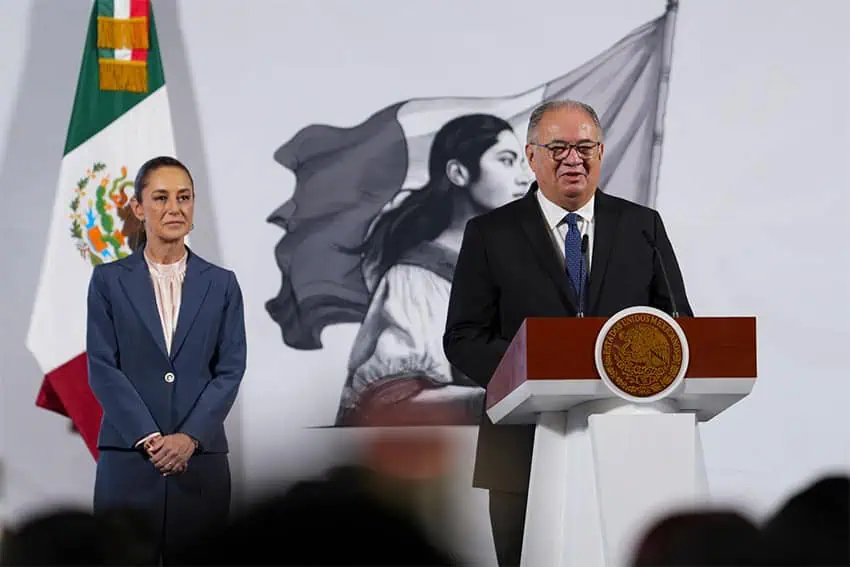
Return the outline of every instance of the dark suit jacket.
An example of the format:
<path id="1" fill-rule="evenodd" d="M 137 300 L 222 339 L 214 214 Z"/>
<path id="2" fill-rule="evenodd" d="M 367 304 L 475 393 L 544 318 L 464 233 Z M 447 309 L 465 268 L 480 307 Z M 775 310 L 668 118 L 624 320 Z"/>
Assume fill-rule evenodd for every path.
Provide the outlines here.
<path id="1" fill-rule="evenodd" d="M 202 451 L 223 453 L 229 451 L 223 423 L 235 399 L 246 366 L 246 341 L 241 290 L 234 274 L 207 262 L 190 251 L 188 256 L 178 324 L 172 343 L 171 354 L 167 353 L 150 275 L 141 252 L 118 261 L 97 266 L 92 274 L 88 302 L 87 350 L 90 386 L 105 411 L 97 446 L 101 448 L 132 448 L 139 439 L 155 431 L 165 434 L 183 432 L 198 440 Z"/>
<path id="2" fill-rule="evenodd" d="M 116 506 L 135 506 L 151 512 L 159 523 L 163 519 L 162 509 L 168 504 L 168 522 L 190 523 L 226 513 L 229 500 L 228 444 L 223 423 L 235 400 L 246 367 L 246 341 L 242 295 L 235 275 L 200 258 L 189 250 L 179 315 L 170 356 L 167 352 L 150 274 L 142 252 L 94 268 L 88 293 L 87 354 L 90 385 L 104 412 L 98 442 L 100 451 L 95 490 L 95 509 Z M 134 444 L 151 432 L 166 434 L 182 432 L 199 441 L 199 448 L 190 459 L 187 473 L 163 478 Z"/>
<path id="3" fill-rule="evenodd" d="M 578 301 L 550 234 L 535 194 L 537 187 L 536 181 L 525 197 L 468 221 L 454 274 L 443 347 L 449 361 L 477 383 L 486 387 L 509 343 L 527 317 L 567 317 L 577 315 Z M 642 233 L 643 229 L 652 237 L 664 261 L 680 316 L 692 315 L 678 263 L 659 214 L 652 209 L 597 191 L 595 196 L 593 253 L 585 304 L 585 316 L 610 316 L 627 307 L 646 305 L 671 313 L 671 301 L 664 282 L 659 263 Z M 493 426 L 485 416 L 480 427 L 474 484 L 479 487 L 512 492 L 527 491 L 534 428 L 527 426 Z"/>

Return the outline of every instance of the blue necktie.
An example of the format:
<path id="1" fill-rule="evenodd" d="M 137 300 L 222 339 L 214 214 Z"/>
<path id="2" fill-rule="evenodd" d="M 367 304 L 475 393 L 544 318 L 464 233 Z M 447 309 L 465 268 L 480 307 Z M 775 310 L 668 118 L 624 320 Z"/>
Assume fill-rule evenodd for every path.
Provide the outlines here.
<path id="1" fill-rule="evenodd" d="M 577 298 L 580 293 L 580 280 L 586 277 L 581 250 L 581 243 L 582 237 L 577 222 L 579 216 L 575 213 L 568 213 L 565 219 L 568 226 L 568 231 L 565 238 L 565 262 L 568 275 L 573 285 Z"/>

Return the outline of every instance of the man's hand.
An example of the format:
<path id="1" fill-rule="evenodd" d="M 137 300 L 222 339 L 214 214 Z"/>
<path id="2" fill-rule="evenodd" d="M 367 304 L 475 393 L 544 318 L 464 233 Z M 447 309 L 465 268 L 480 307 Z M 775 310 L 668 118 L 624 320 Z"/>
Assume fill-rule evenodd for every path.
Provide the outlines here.
<path id="1" fill-rule="evenodd" d="M 183 432 L 156 438 L 145 443 L 145 448 L 148 453 L 153 464 L 161 474 L 167 475 L 185 472 L 189 460 L 197 446 L 197 442 Z"/>

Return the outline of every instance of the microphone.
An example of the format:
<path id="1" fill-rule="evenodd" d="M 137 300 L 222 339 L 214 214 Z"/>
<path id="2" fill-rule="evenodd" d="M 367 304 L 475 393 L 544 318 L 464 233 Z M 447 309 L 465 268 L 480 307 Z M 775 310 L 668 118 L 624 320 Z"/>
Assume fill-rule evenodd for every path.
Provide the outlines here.
<path id="1" fill-rule="evenodd" d="M 581 247 L 582 262 L 580 267 L 579 278 L 579 309 L 576 317 L 584 317 L 584 296 L 586 275 L 589 271 L 587 264 L 588 262 L 587 253 L 589 238 L 587 234 L 582 236 Z"/>
<path id="2" fill-rule="evenodd" d="M 658 258 L 666 288 L 670 297 L 672 308 L 672 317 L 678 318 L 679 316 L 673 291 L 668 278 L 666 268 L 662 257 L 654 241 L 648 232 L 643 228 L 642 234 L 649 245 L 652 248 L 654 257 Z"/>

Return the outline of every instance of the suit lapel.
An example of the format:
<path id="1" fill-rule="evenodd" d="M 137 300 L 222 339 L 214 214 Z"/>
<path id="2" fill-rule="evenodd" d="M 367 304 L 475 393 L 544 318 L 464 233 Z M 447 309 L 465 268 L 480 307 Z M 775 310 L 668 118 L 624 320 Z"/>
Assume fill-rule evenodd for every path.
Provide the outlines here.
<path id="1" fill-rule="evenodd" d="M 531 189 L 523 199 L 524 205 L 521 211 L 521 224 L 526 235 L 530 241 L 532 249 L 543 269 L 553 281 L 560 293 L 565 304 L 575 309 L 578 302 L 565 268 L 558 258 L 558 250 L 554 245 L 541 211 L 535 194 L 537 186 L 535 181 Z"/>
<path id="2" fill-rule="evenodd" d="M 615 205 L 615 201 L 600 191 L 596 191 L 594 213 L 595 218 L 594 239 L 592 263 L 590 274 L 588 297 L 594 310 L 598 304 L 599 294 L 610 257 L 615 237 L 620 211 Z"/>
<path id="3" fill-rule="evenodd" d="M 210 281 L 206 271 L 209 265 L 189 251 L 187 260 L 186 273 L 182 290 L 181 304 L 178 316 L 177 325 L 171 347 L 171 360 L 176 357 L 186 338 L 193 324 L 210 286 Z"/>
<path id="4" fill-rule="evenodd" d="M 128 265 L 129 269 L 121 278 L 121 283 L 130 303 L 136 311 L 158 346 L 163 355 L 168 357 L 162 327 L 156 303 L 152 280 L 141 250 L 130 255 Z"/>

